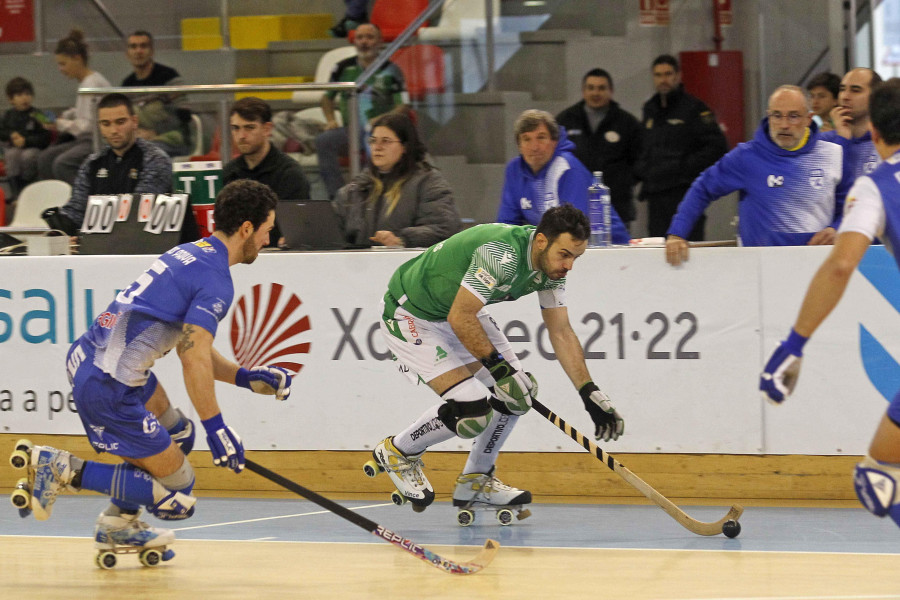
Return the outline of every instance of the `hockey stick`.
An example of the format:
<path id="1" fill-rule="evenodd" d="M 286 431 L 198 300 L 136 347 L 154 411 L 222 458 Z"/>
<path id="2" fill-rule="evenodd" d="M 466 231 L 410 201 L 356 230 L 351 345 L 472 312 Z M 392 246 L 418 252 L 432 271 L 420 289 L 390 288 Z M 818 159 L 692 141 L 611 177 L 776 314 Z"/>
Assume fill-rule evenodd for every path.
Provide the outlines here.
<path id="1" fill-rule="evenodd" d="M 729 537 L 735 537 L 740 531 L 738 520 L 744 508 L 736 503 L 723 518 L 718 521 L 710 523 L 693 519 L 668 499 L 591 441 L 542 404 L 536 399 L 532 399 L 532 407 L 561 430 L 591 453 L 634 488 L 657 505 L 684 527 L 695 534 L 706 536 L 712 536 L 724 533 Z"/>
<path id="2" fill-rule="evenodd" d="M 493 559 L 499 548 L 499 542 L 489 539 L 485 542 L 484 547 L 471 561 L 457 562 L 440 556 L 424 547 L 419 545 L 348 509 L 343 506 L 320 495 L 262 466 L 250 459 L 246 459 L 246 468 L 251 471 L 313 502 L 362 528 L 378 537 L 387 541 L 438 568 L 450 574 L 473 574 L 485 568 Z"/>

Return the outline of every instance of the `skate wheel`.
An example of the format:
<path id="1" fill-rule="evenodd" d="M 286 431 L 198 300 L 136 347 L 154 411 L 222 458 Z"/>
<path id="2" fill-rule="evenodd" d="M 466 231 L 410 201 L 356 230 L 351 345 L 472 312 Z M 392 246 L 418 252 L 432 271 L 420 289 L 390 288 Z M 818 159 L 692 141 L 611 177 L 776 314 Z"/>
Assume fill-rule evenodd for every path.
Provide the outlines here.
<path id="1" fill-rule="evenodd" d="M 401 506 L 408 502 L 408 499 L 397 491 L 391 492 L 391 500 L 396 506 Z"/>
<path id="2" fill-rule="evenodd" d="M 109 551 L 105 551 L 97 554 L 95 561 L 98 567 L 102 569 L 107 570 L 114 568 L 117 562 L 117 557 L 113 552 Z"/>
<path id="3" fill-rule="evenodd" d="M 13 468 L 17 469 L 21 469 L 25 468 L 28 464 L 30 459 L 26 450 L 16 449 L 11 455 L 9 461 Z"/>
<path id="4" fill-rule="evenodd" d="M 21 510 L 29 508 L 30 502 L 30 493 L 25 489 L 20 488 L 19 486 L 23 480 L 20 480 L 20 482 L 10 496 L 10 500 L 14 507 Z"/>
<path id="5" fill-rule="evenodd" d="M 518 520 L 522 520 L 527 518 L 531 516 L 532 512 L 528 509 L 524 509 L 524 510 L 519 511 L 516 517 Z"/>
<path id="6" fill-rule="evenodd" d="M 374 460 L 371 460 L 366 462 L 363 466 L 363 470 L 366 476 L 373 478 L 375 477 L 382 471 L 380 467 Z"/>
<path id="7" fill-rule="evenodd" d="M 467 527 L 473 524 L 475 520 L 475 516 L 474 512 L 468 509 L 463 509 L 458 512 L 457 517 L 457 523 L 463 527 Z"/>
<path id="8" fill-rule="evenodd" d="M 20 450 L 25 452 L 29 452 L 33 448 L 33 444 L 30 440 L 26 439 L 19 439 L 16 443 L 15 450 Z"/>
<path id="9" fill-rule="evenodd" d="M 511 510 L 507 509 L 502 509 L 497 511 L 496 518 L 500 525 L 507 526 L 511 524 L 513 520 L 513 514 Z"/>
<path id="10" fill-rule="evenodd" d="M 162 561 L 162 554 L 159 550 L 151 548 L 152 549 L 146 549 L 140 552 L 139 557 L 141 564 L 147 567 L 155 567 Z"/>

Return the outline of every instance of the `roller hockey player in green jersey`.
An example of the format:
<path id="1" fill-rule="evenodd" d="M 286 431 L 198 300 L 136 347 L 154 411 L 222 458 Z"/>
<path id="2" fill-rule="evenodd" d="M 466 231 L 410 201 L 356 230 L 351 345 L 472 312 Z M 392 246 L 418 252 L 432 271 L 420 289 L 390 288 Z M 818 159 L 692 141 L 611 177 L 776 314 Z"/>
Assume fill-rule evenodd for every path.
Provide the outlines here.
<path id="1" fill-rule="evenodd" d="M 585 362 L 582 347 L 569 322 L 565 299 L 565 276 L 586 249 L 590 230 L 589 221 L 579 209 L 567 204 L 547 210 L 537 227 L 483 224 L 452 236 L 399 267 L 392 277 L 383 301 L 382 332 L 403 373 L 426 382 L 442 399 L 403 431 L 378 443 L 365 471 L 370 475 L 387 471 L 398 491 L 393 495 L 395 503 L 411 502 L 416 511 L 424 510 L 434 499 L 434 490 L 422 471 L 422 456 L 428 447 L 457 436 L 474 442 L 453 494 L 453 505 L 465 510 L 471 507 L 520 507 L 531 502 L 531 492 L 502 484 L 493 474 L 497 454 L 520 416 L 528 411 L 538 388 L 535 378 L 522 367 L 508 341 L 486 309 L 486 305 L 516 299 L 537 291 L 544 322 L 558 360 L 580 395 L 596 427 L 596 439 L 615 440 L 623 433 L 624 423 L 607 396 L 592 381 Z"/>

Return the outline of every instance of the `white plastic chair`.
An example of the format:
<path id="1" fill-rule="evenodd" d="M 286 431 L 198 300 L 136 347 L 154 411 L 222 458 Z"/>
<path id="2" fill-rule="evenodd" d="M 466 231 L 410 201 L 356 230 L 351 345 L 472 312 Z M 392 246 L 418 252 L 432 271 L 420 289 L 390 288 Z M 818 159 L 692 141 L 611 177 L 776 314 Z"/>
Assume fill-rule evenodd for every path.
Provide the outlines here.
<path id="1" fill-rule="evenodd" d="M 28 185 L 20 193 L 16 201 L 16 207 L 13 220 L 8 226 L 13 227 L 47 227 L 46 223 L 41 217 L 41 213 L 48 208 L 61 206 L 69 200 L 72 188 L 68 183 L 58 180 L 42 180 Z"/>
<path id="2" fill-rule="evenodd" d="M 319 83 L 327 83 L 330 78 L 331 72 L 335 64 L 345 59 L 357 54 L 355 46 L 349 45 L 330 50 L 322 55 L 317 65 L 314 82 Z M 318 90 L 316 91 L 295 91 L 292 95 L 292 102 L 307 105 L 316 105 L 320 103 L 324 90 Z"/>

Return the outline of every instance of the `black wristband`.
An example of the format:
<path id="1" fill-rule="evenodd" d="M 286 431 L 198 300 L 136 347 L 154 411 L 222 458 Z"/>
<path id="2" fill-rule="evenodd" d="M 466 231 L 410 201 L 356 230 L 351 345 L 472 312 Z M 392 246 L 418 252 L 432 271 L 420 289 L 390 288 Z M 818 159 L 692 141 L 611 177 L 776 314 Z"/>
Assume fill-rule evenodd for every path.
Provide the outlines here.
<path id="1" fill-rule="evenodd" d="M 595 391 L 599 391 L 599 387 L 592 381 L 589 381 L 582 386 L 579 390 L 579 393 L 582 399 L 585 404 L 592 403 L 590 396 Z"/>
<path id="2" fill-rule="evenodd" d="M 515 369 L 504 359 L 500 353 L 494 350 L 489 356 L 481 360 L 482 365 L 488 369 L 495 381 L 498 381 L 510 375 L 515 372 Z"/>

